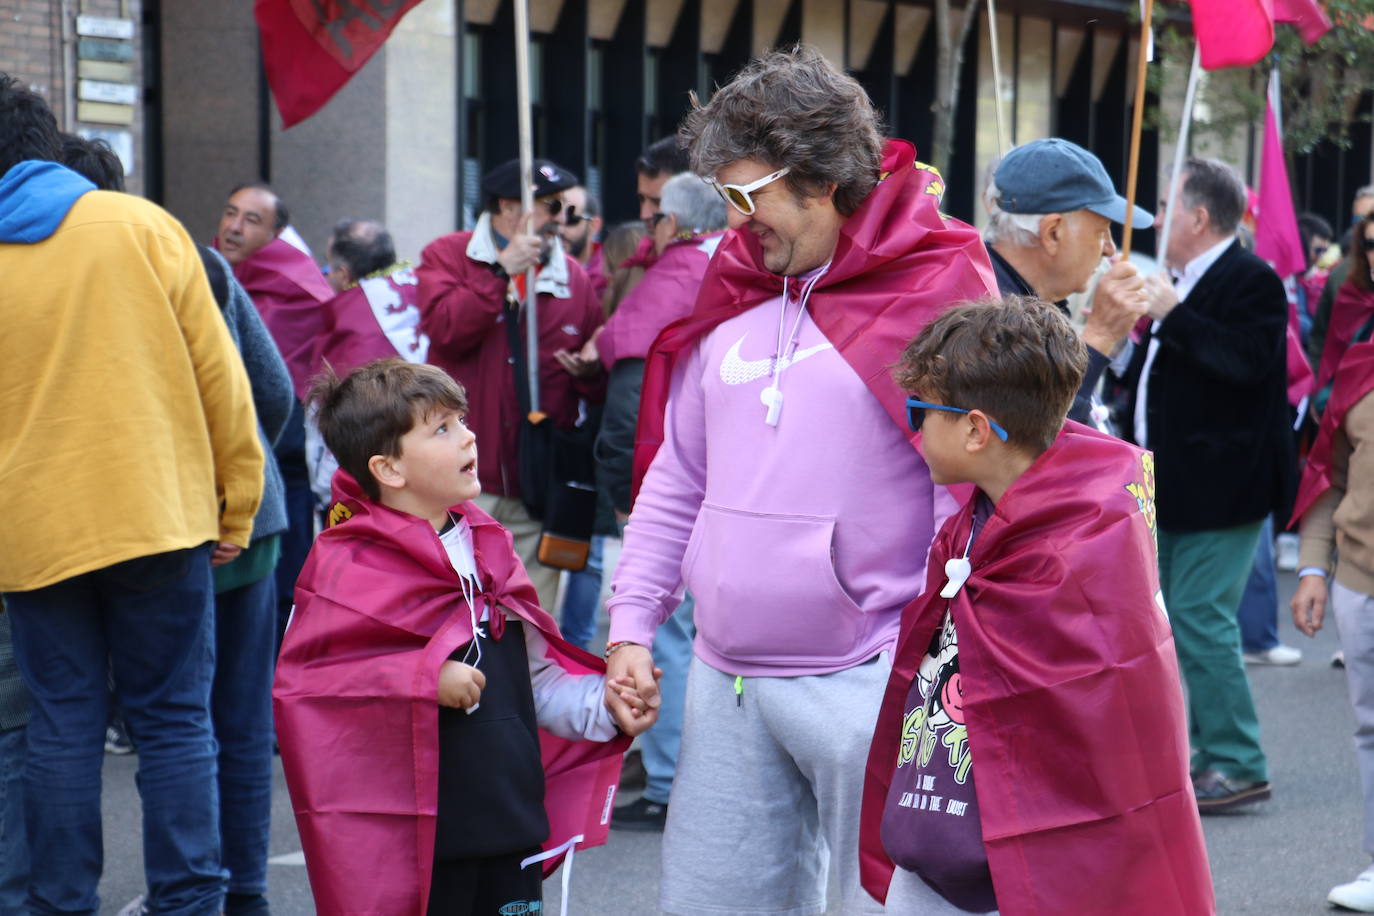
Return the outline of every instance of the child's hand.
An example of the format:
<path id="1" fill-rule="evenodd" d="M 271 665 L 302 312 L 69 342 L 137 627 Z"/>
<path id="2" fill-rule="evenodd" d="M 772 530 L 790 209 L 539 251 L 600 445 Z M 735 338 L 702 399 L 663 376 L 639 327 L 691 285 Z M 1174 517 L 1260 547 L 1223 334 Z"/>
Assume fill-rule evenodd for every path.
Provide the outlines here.
<path id="1" fill-rule="evenodd" d="M 636 736 L 646 731 L 656 723 L 659 711 L 657 706 L 651 707 L 641 698 L 635 688 L 635 682 L 632 677 L 626 676 L 607 680 L 606 688 L 606 704 L 621 731 L 632 737 Z M 663 673 L 661 669 L 653 668 L 653 675 L 656 685 Z"/>
<path id="2" fill-rule="evenodd" d="M 441 666 L 438 679 L 438 705 L 454 708 L 468 709 L 476 706 L 479 701 L 481 692 L 485 685 L 486 677 L 479 669 L 457 661 L 447 660 Z"/>

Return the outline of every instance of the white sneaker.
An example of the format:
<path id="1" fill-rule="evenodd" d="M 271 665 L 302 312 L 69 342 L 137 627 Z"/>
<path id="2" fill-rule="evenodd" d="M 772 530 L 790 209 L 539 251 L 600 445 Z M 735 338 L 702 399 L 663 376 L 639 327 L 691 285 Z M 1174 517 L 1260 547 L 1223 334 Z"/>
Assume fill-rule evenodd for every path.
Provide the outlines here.
<path id="1" fill-rule="evenodd" d="M 1297 534 L 1285 532 L 1277 536 L 1275 546 L 1275 558 L 1276 568 L 1281 571 L 1290 572 L 1296 571 L 1298 566 L 1300 549 L 1300 538 Z"/>
<path id="2" fill-rule="evenodd" d="M 1243 652 L 1243 659 L 1246 664 L 1281 666 L 1290 666 L 1297 665 L 1301 660 L 1302 654 L 1301 650 L 1280 643 L 1270 649 L 1258 652 Z"/>
<path id="3" fill-rule="evenodd" d="M 1374 865 L 1359 874 L 1354 881 L 1331 888 L 1327 898 L 1328 903 L 1358 912 L 1374 913 Z"/>

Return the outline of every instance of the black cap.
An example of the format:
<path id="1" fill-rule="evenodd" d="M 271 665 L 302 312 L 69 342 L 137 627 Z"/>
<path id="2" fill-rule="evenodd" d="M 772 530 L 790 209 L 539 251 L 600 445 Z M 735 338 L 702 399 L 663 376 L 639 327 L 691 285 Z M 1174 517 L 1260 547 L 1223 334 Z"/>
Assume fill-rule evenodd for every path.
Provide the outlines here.
<path id="1" fill-rule="evenodd" d="M 521 200 L 520 159 L 512 159 L 494 168 L 484 176 L 481 182 L 481 189 L 484 196 L 516 200 Z M 534 197 L 539 198 L 559 192 L 580 184 L 579 176 L 549 160 L 536 158 L 533 162 Z"/>

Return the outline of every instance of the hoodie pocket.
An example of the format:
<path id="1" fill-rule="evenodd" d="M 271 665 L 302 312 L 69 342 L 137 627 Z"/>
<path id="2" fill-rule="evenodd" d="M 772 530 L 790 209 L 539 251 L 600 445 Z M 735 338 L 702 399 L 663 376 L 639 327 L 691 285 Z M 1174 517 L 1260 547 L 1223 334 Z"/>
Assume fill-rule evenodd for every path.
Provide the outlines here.
<path id="1" fill-rule="evenodd" d="M 862 631 L 863 613 L 839 582 L 833 566 L 832 549 L 835 522 L 833 517 L 760 513 L 703 503 L 684 562 L 684 580 L 696 600 L 696 625 L 704 641 L 720 654 L 739 659 L 782 660 L 841 655 L 850 649 Z"/>

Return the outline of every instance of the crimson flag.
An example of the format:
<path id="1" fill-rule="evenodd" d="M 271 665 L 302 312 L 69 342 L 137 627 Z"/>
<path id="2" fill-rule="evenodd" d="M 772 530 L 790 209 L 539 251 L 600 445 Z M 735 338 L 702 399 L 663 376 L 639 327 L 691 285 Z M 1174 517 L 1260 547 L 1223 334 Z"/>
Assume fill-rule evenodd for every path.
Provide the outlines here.
<path id="1" fill-rule="evenodd" d="M 267 78 L 285 127 L 290 127 L 316 112 L 364 65 L 387 38 L 403 16 L 421 0 L 255 0 L 255 10 Z"/>
<path id="2" fill-rule="evenodd" d="M 1274 17 L 1276 22 L 1291 24 L 1297 29 L 1304 43 L 1310 45 L 1314 43 L 1334 26 L 1322 7 L 1316 0 L 1274 0 Z"/>
<path id="3" fill-rule="evenodd" d="M 1190 0 L 1195 36 L 1199 46 L 1202 68 L 1209 70 L 1232 67 L 1252 67 L 1270 51 L 1274 40 L 1274 0 Z"/>

